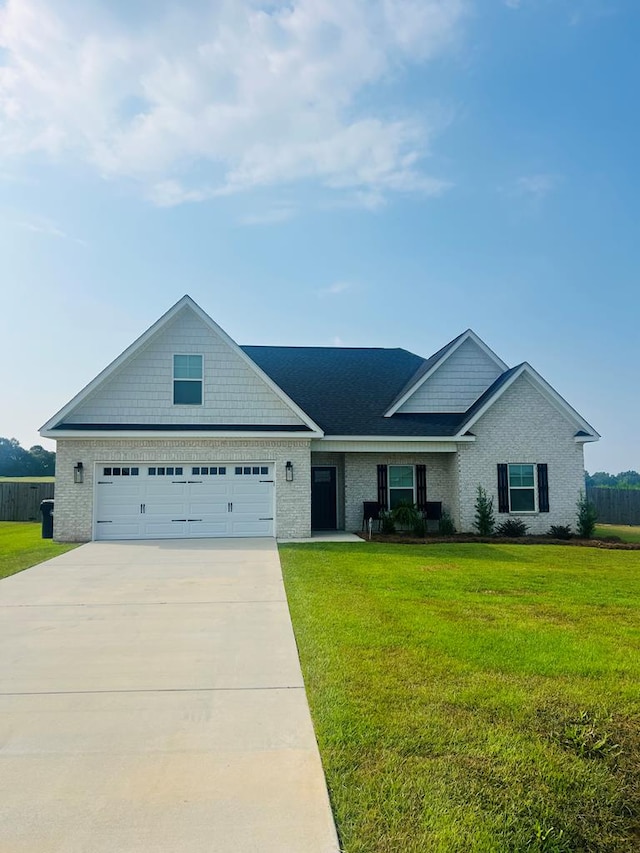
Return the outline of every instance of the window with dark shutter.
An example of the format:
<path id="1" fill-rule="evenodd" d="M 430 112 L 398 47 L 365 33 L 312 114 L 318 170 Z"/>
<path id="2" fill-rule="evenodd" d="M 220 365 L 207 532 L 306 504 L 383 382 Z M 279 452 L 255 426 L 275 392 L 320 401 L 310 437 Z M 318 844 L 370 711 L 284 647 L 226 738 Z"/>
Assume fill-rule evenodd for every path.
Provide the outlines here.
<path id="1" fill-rule="evenodd" d="M 426 465 L 422 464 L 418 464 L 415 469 L 416 471 L 416 503 L 418 510 L 422 512 L 426 511 L 427 499 Z"/>
<path id="2" fill-rule="evenodd" d="M 377 465 L 378 502 L 380 509 L 385 511 L 388 507 L 387 496 L 387 486 L 388 480 L 387 465 Z"/>
<path id="3" fill-rule="evenodd" d="M 538 511 L 546 513 L 550 512 L 549 501 L 548 470 L 547 463 L 541 463 L 537 465 L 538 495 Z"/>
<path id="4" fill-rule="evenodd" d="M 507 464 L 497 464 L 498 490 L 498 513 L 509 513 L 509 493 L 508 470 Z"/>

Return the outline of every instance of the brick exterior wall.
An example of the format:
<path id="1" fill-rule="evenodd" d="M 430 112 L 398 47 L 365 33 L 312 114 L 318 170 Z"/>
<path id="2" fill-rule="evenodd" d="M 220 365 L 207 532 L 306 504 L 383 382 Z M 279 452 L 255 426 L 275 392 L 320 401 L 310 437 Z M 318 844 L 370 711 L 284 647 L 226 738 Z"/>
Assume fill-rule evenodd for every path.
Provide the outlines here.
<path id="1" fill-rule="evenodd" d="M 432 501 L 442 501 L 445 509 L 452 512 L 456 502 L 453 473 L 456 453 L 392 453 L 388 454 L 370 453 L 346 453 L 344 462 L 345 478 L 345 526 L 348 531 L 360 530 L 362 525 L 363 501 L 377 501 L 377 464 L 425 464 L 427 480 L 427 500 Z"/>
<path id="2" fill-rule="evenodd" d="M 132 463 L 137 462 L 275 462 L 276 514 L 276 535 L 280 538 L 301 538 L 310 536 L 310 440 L 162 440 L 158 439 L 138 440 L 112 440 L 60 439 L 57 444 L 54 526 L 54 537 L 57 541 L 76 542 L 92 540 L 94 485 L 94 462 Z M 73 483 L 73 467 L 80 460 L 84 467 L 84 482 L 80 484 Z M 285 463 L 290 460 L 293 464 L 294 478 L 292 482 L 285 482 Z"/>
<path id="3" fill-rule="evenodd" d="M 528 526 L 530 533 L 545 534 L 553 524 L 571 525 L 575 531 L 576 517 L 576 505 L 580 490 L 584 488 L 584 470 L 583 445 L 574 441 L 577 426 L 550 403 L 524 375 L 518 379 L 470 429 L 477 436 L 474 443 L 460 445 L 457 457 L 459 485 L 459 505 L 456 515 L 456 523 L 460 531 L 472 531 L 477 487 L 480 483 L 494 500 L 494 508 L 498 524 L 510 517 L 522 518 Z M 547 463 L 548 469 L 550 512 L 537 514 L 523 513 L 498 514 L 497 463 Z"/>

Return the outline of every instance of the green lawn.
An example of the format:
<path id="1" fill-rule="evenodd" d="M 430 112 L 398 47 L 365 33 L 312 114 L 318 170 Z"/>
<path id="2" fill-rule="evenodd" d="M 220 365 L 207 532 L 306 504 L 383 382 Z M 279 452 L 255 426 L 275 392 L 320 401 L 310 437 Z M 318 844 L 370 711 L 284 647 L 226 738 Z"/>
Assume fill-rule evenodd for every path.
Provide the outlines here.
<path id="1" fill-rule="evenodd" d="M 640 552 L 545 546 L 462 544 L 419 546 L 329 544 L 285 545 L 279 550 L 311 707 L 341 841 L 346 853 L 472 853 L 597 851 L 601 853 L 638 853 L 640 844 Z"/>
<path id="2" fill-rule="evenodd" d="M 41 539 L 41 524 L 30 522 L 0 522 L 0 578 L 3 578 L 63 553 L 77 546 L 72 544 L 61 544 Z"/>
<path id="3" fill-rule="evenodd" d="M 593 535 L 597 538 L 604 538 L 610 536 L 616 536 L 626 542 L 635 543 L 640 543 L 640 526 L 597 524 Z"/>

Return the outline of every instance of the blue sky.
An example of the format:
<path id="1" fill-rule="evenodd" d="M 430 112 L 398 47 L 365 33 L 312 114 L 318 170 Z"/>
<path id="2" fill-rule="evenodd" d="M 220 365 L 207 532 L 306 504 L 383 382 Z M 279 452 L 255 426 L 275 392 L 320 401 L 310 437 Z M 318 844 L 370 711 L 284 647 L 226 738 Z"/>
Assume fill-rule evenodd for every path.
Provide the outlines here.
<path id="1" fill-rule="evenodd" d="M 638 105 L 640 6 L 635 0 L 274 0 L 193 0 L 185 5 L 165 0 L 6 0 L 0 3 L 0 245 L 2 293 L 0 316 L 0 435 L 18 438 L 25 447 L 41 442 L 36 429 L 186 292 L 239 343 L 405 347 L 425 357 L 470 326 L 510 365 L 528 360 L 604 437 L 584 450 L 589 471 L 640 469 L 638 368 L 639 356 L 640 189 Z"/>

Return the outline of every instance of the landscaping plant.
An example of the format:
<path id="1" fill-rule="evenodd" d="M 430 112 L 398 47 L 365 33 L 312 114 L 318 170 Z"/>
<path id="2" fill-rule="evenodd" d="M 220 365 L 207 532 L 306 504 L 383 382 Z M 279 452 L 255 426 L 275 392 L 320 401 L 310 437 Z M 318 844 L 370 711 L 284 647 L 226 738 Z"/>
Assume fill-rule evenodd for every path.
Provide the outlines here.
<path id="1" fill-rule="evenodd" d="M 477 495 L 475 503 L 475 512 L 474 527 L 480 536 L 489 536 L 493 534 L 495 526 L 495 517 L 493 507 L 493 498 L 488 496 L 486 490 L 480 485 L 477 486 Z"/>
<path id="2" fill-rule="evenodd" d="M 529 528 L 522 519 L 514 518 L 509 518 L 499 525 L 495 531 L 496 535 L 504 537 L 515 538 L 525 536 Z"/>
<path id="3" fill-rule="evenodd" d="M 579 499 L 577 503 L 577 529 L 579 537 L 587 539 L 592 538 L 594 532 L 597 519 L 597 514 L 594 506 L 587 498 L 584 492 L 581 491 Z"/>

